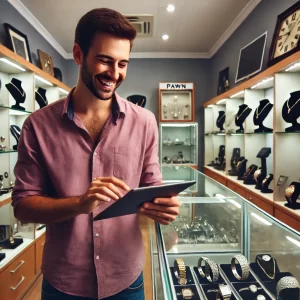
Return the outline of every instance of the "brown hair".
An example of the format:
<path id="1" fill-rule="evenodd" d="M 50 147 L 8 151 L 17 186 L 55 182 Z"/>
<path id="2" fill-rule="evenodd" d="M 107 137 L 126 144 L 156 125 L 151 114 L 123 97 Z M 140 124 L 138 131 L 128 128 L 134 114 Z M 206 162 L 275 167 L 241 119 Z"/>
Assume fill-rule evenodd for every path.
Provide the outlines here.
<path id="1" fill-rule="evenodd" d="M 83 16 L 82 16 L 77 25 L 75 33 L 75 41 L 80 47 L 85 57 L 87 55 L 94 37 L 95 33 L 101 32 L 108 33 L 120 38 L 124 39 L 128 39 L 130 42 L 130 49 L 132 48 L 133 42 L 136 36 L 136 30 L 131 24 L 125 16 L 114 10 L 106 8 L 97 8 L 99 9 L 94 9 L 88 12 Z"/>

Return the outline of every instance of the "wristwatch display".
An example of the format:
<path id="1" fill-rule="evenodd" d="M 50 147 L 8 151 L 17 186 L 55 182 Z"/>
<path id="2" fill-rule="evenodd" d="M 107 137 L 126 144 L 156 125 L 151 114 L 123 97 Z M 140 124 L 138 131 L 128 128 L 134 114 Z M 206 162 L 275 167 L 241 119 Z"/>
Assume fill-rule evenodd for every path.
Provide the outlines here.
<path id="1" fill-rule="evenodd" d="M 189 288 L 183 288 L 180 293 L 176 294 L 180 296 L 181 295 L 183 299 L 192 299 L 194 295 L 193 291 Z"/>
<path id="2" fill-rule="evenodd" d="M 174 271 L 175 275 L 178 280 L 178 283 L 181 285 L 185 285 L 187 283 L 186 272 L 186 268 L 184 260 L 181 258 L 177 258 L 174 262 Z"/>
<path id="3" fill-rule="evenodd" d="M 219 289 L 216 296 L 216 300 L 227 300 L 231 299 L 232 292 L 229 286 L 224 284 L 220 284 L 218 287 Z"/>

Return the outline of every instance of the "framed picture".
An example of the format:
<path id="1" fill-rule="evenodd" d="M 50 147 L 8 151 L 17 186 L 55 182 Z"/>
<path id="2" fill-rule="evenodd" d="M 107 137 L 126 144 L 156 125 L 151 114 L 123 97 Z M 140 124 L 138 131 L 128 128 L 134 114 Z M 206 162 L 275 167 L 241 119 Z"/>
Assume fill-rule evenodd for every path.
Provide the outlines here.
<path id="1" fill-rule="evenodd" d="M 228 67 L 223 70 L 219 72 L 219 77 L 218 86 L 217 95 L 221 94 L 229 89 L 229 67 Z"/>
<path id="2" fill-rule="evenodd" d="M 53 76 L 54 76 L 54 71 L 53 64 L 51 56 L 44 52 L 39 49 L 38 50 L 38 54 L 41 66 L 41 69 L 46 72 Z"/>
<path id="3" fill-rule="evenodd" d="M 4 23 L 4 25 L 7 37 L 8 43 L 9 48 L 15 52 L 13 53 L 15 53 L 27 60 L 27 61 L 32 62 L 31 57 L 29 45 L 28 41 L 27 36 L 9 24 L 8 23 Z"/>

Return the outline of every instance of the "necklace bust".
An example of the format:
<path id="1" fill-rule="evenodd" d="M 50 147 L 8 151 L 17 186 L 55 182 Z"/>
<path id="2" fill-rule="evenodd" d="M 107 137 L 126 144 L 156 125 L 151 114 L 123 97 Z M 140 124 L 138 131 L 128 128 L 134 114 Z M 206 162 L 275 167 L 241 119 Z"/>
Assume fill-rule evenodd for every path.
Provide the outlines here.
<path id="1" fill-rule="evenodd" d="M 10 82 L 5 85 L 9 92 L 15 100 L 16 102 L 16 104 L 11 106 L 11 108 L 19 110 L 25 110 L 25 108 L 20 105 L 20 103 L 24 103 L 26 98 L 26 94 L 21 85 L 21 81 L 15 78 L 12 78 L 11 82 Z"/>

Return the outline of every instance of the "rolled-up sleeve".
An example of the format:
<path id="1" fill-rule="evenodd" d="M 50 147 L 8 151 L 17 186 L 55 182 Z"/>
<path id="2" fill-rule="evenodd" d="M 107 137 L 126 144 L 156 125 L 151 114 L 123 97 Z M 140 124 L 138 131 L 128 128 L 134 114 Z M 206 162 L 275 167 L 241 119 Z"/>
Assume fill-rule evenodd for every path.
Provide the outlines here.
<path id="1" fill-rule="evenodd" d="M 160 169 L 158 154 L 159 144 L 157 123 L 155 117 L 153 113 L 150 113 L 147 124 L 146 133 L 147 131 L 146 139 L 146 143 L 142 174 L 140 184 L 140 186 L 145 186 L 158 185 L 162 183 L 162 177 Z"/>
<path id="2" fill-rule="evenodd" d="M 39 145 L 32 125 L 30 121 L 30 117 L 28 117 L 24 123 L 21 133 L 18 145 L 18 157 L 17 162 L 14 169 L 15 179 L 16 177 L 15 185 L 12 192 L 12 205 L 15 211 L 17 206 L 24 198 L 29 196 L 38 195 L 43 195 L 47 194 L 47 185 L 49 182 L 48 178 L 47 173 L 43 164 L 43 161 Z"/>

